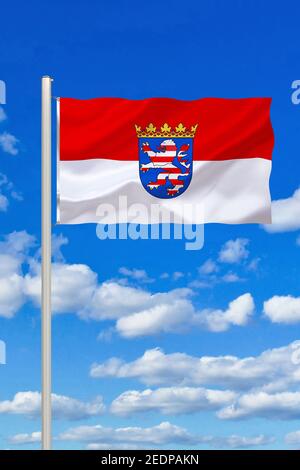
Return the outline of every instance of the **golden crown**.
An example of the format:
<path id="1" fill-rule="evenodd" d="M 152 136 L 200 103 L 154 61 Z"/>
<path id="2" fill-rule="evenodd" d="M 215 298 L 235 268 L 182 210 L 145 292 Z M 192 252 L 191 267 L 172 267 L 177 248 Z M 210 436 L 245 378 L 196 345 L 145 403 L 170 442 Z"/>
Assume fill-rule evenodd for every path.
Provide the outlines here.
<path id="1" fill-rule="evenodd" d="M 151 122 L 145 129 L 142 129 L 141 126 L 135 125 L 136 132 L 138 137 L 187 137 L 194 138 L 198 125 L 197 123 L 189 129 L 185 127 L 181 122 L 176 127 L 172 129 L 167 123 L 163 124 L 160 128 L 155 127 Z"/>

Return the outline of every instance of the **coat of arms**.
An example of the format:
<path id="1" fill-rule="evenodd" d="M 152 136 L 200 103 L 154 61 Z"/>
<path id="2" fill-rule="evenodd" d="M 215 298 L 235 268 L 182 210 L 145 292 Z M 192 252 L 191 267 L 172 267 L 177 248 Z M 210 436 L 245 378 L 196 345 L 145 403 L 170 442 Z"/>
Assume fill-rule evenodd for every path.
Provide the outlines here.
<path id="1" fill-rule="evenodd" d="M 189 129 L 181 123 L 173 129 L 166 123 L 158 128 L 151 123 L 144 129 L 137 125 L 135 126 L 139 144 L 140 179 L 144 188 L 152 195 L 159 198 L 172 198 L 181 195 L 188 187 L 191 181 L 193 164 L 193 142 L 198 124 L 196 124 Z"/>

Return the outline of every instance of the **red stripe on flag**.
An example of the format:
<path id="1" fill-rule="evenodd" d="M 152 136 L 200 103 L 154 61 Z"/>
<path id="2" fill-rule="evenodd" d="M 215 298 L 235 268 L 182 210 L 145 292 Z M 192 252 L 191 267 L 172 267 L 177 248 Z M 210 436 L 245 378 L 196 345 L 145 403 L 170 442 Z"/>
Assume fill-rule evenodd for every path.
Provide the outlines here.
<path id="1" fill-rule="evenodd" d="M 210 98 L 188 101 L 165 98 L 156 98 L 141 100 L 130 100 L 118 98 L 100 98 L 88 100 L 81 100 L 66 98 L 60 98 L 60 160 L 83 160 L 96 158 L 118 160 L 138 160 L 138 142 L 135 129 L 135 124 L 144 128 L 151 122 L 158 130 L 165 123 L 174 128 L 180 123 L 189 128 L 198 123 L 196 135 L 194 139 L 193 160 L 220 160 L 250 158 L 259 158 L 271 159 L 274 142 L 273 132 L 270 117 L 271 98 L 228 99 Z M 147 140 L 151 146 L 151 137 Z M 183 137 L 182 143 L 186 143 Z"/>
<path id="2" fill-rule="evenodd" d="M 181 180 L 178 180 L 169 178 L 170 182 L 174 185 L 182 185 L 185 183 Z"/>
<path id="3" fill-rule="evenodd" d="M 171 173 L 176 174 L 181 174 L 183 173 L 181 169 L 177 168 L 167 168 L 163 167 L 162 172 L 162 174 L 166 173 L 171 174 Z M 189 171 L 187 170 L 185 171 L 184 172 L 184 173 L 188 173 Z"/>
<path id="4" fill-rule="evenodd" d="M 162 147 L 165 152 L 165 150 L 168 151 L 176 151 L 176 145 L 163 145 Z"/>
<path id="5" fill-rule="evenodd" d="M 175 157 L 175 156 L 171 157 L 150 157 L 150 159 L 151 161 L 157 163 L 155 162 L 163 163 L 165 162 L 172 163 L 172 162 Z"/>
<path id="6" fill-rule="evenodd" d="M 167 180 L 165 179 L 161 180 L 156 180 L 158 181 L 148 183 L 147 186 L 156 185 L 160 186 L 161 185 L 165 185 Z"/>

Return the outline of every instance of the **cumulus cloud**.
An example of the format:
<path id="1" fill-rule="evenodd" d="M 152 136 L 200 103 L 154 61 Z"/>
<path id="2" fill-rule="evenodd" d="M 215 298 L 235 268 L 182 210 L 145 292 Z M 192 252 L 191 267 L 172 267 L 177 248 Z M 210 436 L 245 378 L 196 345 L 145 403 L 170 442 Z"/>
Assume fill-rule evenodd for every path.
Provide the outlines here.
<path id="1" fill-rule="evenodd" d="M 116 428 L 106 427 L 99 425 L 87 425 L 71 428 L 59 435 L 56 440 L 67 441 L 71 441 L 88 442 L 87 449 L 91 450 L 114 449 L 137 449 L 143 446 L 152 446 L 163 445 L 173 443 L 193 445 L 197 443 L 198 439 L 190 434 L 183 428 L 172 424 L 168 422 L 163 422 L 159 424 L 151 427 L 122 427 Z M 17 445 L 40 442 L 41 436 L 41 432 L 34 432 L 32 433 L 24 433 L 15 435 L 8 439 L 10 444 Z"/>
<path id="2" fill-rule="evenodd" d="M 210 309 L 196 310 L 190 298 L 193 294 L 192 289 L 175 289 L 166 293 L 158 293 L 150 296 L 144 309 L 140 307 L 136 312 L 124 315 L 116 321 L 116 329 L 122 336 L 130 338 L 144 335 L 155 334 L 162 332 L 179 332 L 195 326 L 214 332 L 226 331 L 232 325 L 239 326 L 243 326 L 247 324 L 254 311 L 254 302 L 252 296 L 248 293 L 241 296 L 231 302 L 226 310 L 216 309 Z"/>
<path id="3" fill-rule="evenodd" d="M 12 318 L 19 309 L 23 304 L 25 299 L 23 291 L 23 280 L 22 276 L 13 271 L 8 272 L 14 264 L 15 260 L 11 256 L 7 255 L 0 255 L 1 272 L 5 271 L 5 276 L 0 276 L 0 316 L 7 318 Z"/>
<path id="4" fill-rule="evenodd" d="M 0 173 L 0 211 L 5 212 L 7 211 L 9 204 L 9 199 L 10 197 L 16 200 L 21 201 L 22 199 L 22 195 L 15 189 L 13 184 L 4 173 Z"/>
<path id="5" fill-rule="evenodd" d="M 259 264 L 261 260 L 259 257 L 256 257 L 251 260 L 247 266 L 247 270 L 250 271 L 254 272 L 258 270 Z"/>
<path id="6" fill-rule="evenodd" d="M 23 196 L 21 192 L 14 189 L 11 192 L 11 196 L 14 200 L 19 201 L 17 202 L 23 201 Z"/>
<path id="7" fill-rule="evenodd" d="M 217 415 L 220 419 L 231 420 L 236 420 L 254 417 L 259 417 L 269 419 L 291 420 L 300 418 L 300 392 L 280 392 L 272 394 L 261 391 L 251 393 L 242 395 L 232 404 L 224 408 L 217 413 Z"/>
<path id="8" fill-rule="evenodd" d="M 217 264 L 214 260 L 210 259 L 207 259 L 198 269 L 199 273 L 205 275 L 212 274 L 218 272 L 219 268 Z"/>
<path id="9" fill-rule="evenodd" d="M 132 450 L 150 448 L 157 448 L 161 446 L 179 445 L 198 446 L 202 444 L 217 449 L 239 449 L 264 446 L 274 441 L 274 438 L 265 435 L 247 436 L 232 435 L 219 437 L 215 436 L 206 436 L 196 435 L 189 432 L 184 428 L 166 421 L 150 427 L 121 427 L 115 428 L 98 425 L 89 425 L 74 427 L 67 430 L 55 438 L 55 440 L 66 441 L 73 441 L 86 443 L 86 449 L 91 450 Z M 26 444 L 39 443 L 41 440 L 41 432 L 26 433 L 18 434 L 9 438 L 8 442 L 12 445 L 20 446 Z"/>
<path id="10" fill-rule="evenodd" d="M 169 331 L 183 324 L 193 310 L 192 304 L 188 298 L 192 292 L 188 289 L 180 289 L 162 293 L 151 293 L 145 290 L 128 286 L 124 286 L 114 281 L 108 281 L 101 284 L 98 283 L 97 274 L 84 264 L 70 264 L 59 262 L 52 262 L 52 305 L 53 313 L 75 313 L 81 318 L 99 321 L 108 319 L 116 321 L 116 330 L 122 335 L 126 337 L 138 336 L 144 334 L 151 334 L 161 331 Z M 4 315 L 10 317 L 18 310 L 26 300 L 31 300 L 36 306 L 40 306 L 41 281 L 40 272 L 40 265 L 35 261 L 31 261 L 29 272 L 25 274 L 21 272 L 21 264 L 25 259 L 13 256 L 5 264 L 11 263 L 11 272 L 5 271 L 0 292 L 0 312 Z M 61 245 L 63 240 L 59 240 L 57 250 Z M 16 275 L 16 263 L 20 272 Z M 160 323 L 165 318 L 165 324 Z"/>
<path id="11" fill-rule="evenodd" d="M 90 443 L 86 445 L 85 450 L 111 450 L 109 451 L 116 450 L 145 450 L 145 448 L 149 448 L 149 446 L 144 444 L 142 445 L 133 444 L 129 443 L 111 443 L 108 439 L 107 442 L 97 443 Z"/>
<path id="12" fill-rule="evenodd" d="M 300 432 L 299 430 L 297 431 L 291 432 L 286 435 L 285 437 L 285 441 L 287 444 L 297 448 L 300 448 Z"/>
<path id="13" fill-rule="evenodd" d="M 5 131 L 6 132 L 1 133 L 0 136 L 0 147 L 2 150 L 4 152 L 14 156 L 18 154 L 19 153 L 18 144 L 18 139 L 13 135 Z"/>
<path id="14" fill-rule="evenodd" d="M 5 112 L 3 108 L 3 107 L 0 106 L 0 123 L 7 119 L 6 113 Z"/>
<path id="15" fill-rule="evenodd" d="M 0 316 L 11 319 L 23 304 L 25 299 L 22 266 L 27 252 L 35 243 L 35 238 L 30 235 L 25 231 L 13 232 L 5 237 L 3 241 L 0 241 Z"/>
<path id="16" fill-rule="evenodd" d="M 267 350 L 258 356 L 241 358 L 234 356 L 204 356 L 200 357 L 192 356 L 182 353 L 176 353 L 166 354 L 159 348 L 147 350 L 142 356 L 131 362 L 126 362 L 115 356 L 102 363 L 93 363 L 90 369 L 90 375 L 94 378 L 110 377 L 130 379 L 134 378 L 148 385 L 207 385 L 238 390 L 249 390 L 253 388 L 262 387 L 267 391 L 283 390 L 289 387 L 300 383 L 300 341 L 295 341 L 286 346 Z"/>
<path id="17" fill-rule="evenodd" d="M 112 281 L 107 281 L 98 286 L 97 287 L 88 307 L 82 313 L 82 317 L 89 318 L 96 320 L 109 319 L 117 319 L 123 316 L 129 315 L 144 308 L 153 302 L 155 305 L 156 299 L 156 294 L 152 294 L 145 290 L 128 286 L 124 286 Z"/>
<path id="18" fill-rule="evenodd" d="M 55 419 L 66 420 L 79 420 L 102 414 L 104 410 L 104 406 L 102 397 L 96 397 L 95 401 L 87 402 L 83 402 L 68 396 L 52 394 L 52 404 L 53 416 Z M 40 416 L 41 404 L 41 394 L 37 391 L 23 391 L 15 394 L 11 400 L 6 400 L 0 401 L 0 414 L 6 414 L 23 415 L 30 418 L 37 418 Z"/>
<path id="19" fill-rule="evenodd" d="M 134 280 L 139 281 L 143 283 L 151 283 L 155 280 L 151 278 L 150 278 L 145 270 L 141 269 L 135 269 L 137 268 L 130 269 L 126 267 L 122 267 L 120 268 L 119 269 L 119 273 Z"/>
<path id="20" fill-rule="evenodd" d="M 124 392 L 113 401 L 110 409 L 113 414 L 124 416 L 131 415 L 135 413 L 154 411 L 164 414 L 180 414 L 193 413 L 201 411 L 214 410 L 218 409 L 225 404 L 232 402 L 236 395 L 234 392 L 226 390 L 213 390 L 201 388 L 183 387 L 165 387 L 167 388 L 147 389 L 143 391 L 131 390 Z"/>
<path id="21" fill-rule="evenodd" d="M 211 259 L 207 259 L 198 269 L 198 272 L 200 276 L 200 279 L 196 279 L 190 282 L 189 286 L 197 288 L 205 288 L 212 287 L 217 284 L 222 283 L 234 283 L 244 281 L 236 272 L 230 271 L 222 274 L 220 271 L 223 267 L 222 265 Z M 225 248 L 225 244 L 220 253 L 224 252 L 224 258 L 233 260 L 234 256 L 232 253 L 229 256 L 229 247 Z M 232 263 L 234 261 L 226 261 Z M 222 263 L 226 263 L 223 260 Z M 231 243 L 232 241 L 226 242 Z"/>
<path id="22" fill-rule="evenodd" d="M 253 436 L 249 437 L 236 435 L 232 435 L 223 437 L 207 437 L 206 442 L 212 447 L 216 449 L 227 449 L 225 448 L 234 449 L 242 449 L 254 447 L 258 447 L 270 444 L 275 441 L 274 437 L 261 434 L 262 435 Z"/>
<path id="23" fill-rule="evenodd" d="M 89 304 L 96 288 L 97 276 L 87 265 L 79 264 L 74 264 L 52 263 L 52 307 L 53 313 L 79 313 L 85 306 Z M 36 306 L 40 306 L 41 283 L 40 272 L 40 266 L 35 272 L 31 272 L 26 275 L 24 279 L 24 290 L 28 299 L 32 300 Z"/>
<path id="24" fill-rule="evenodd" d="M 9 443 L 13 445 L 22 445 L 26 444 L 39 443 L 41 440 L 41 434 L 40 430 L 35 432 L 29 433 L 23 433 L 17 434 L 13 436 L 8 439 Z"/>
<path id="25" fill-rule="evenodd" d="M 52 313 L 70 313 L 77 314 L 80 319 L 100 321 L 107 320 L 113 320 L 115 331 L 124 337 L 130 338 L 167 332 L 183 332 L 196 326 L 215 332 L 224 331 L 233 325 L 242 326 L 246 325 L 253 312 L 253 300 L 250 294 L 245 294 L 232 301 L 224 311 L 219 309 L 208 309 L 198 310 L 193 303 L 193 290 L 189 288 L 172 289 L 166 292 L 151 292 L 143 288 L 125 285 L 113 280 L 99 283 L 97 274 L 88 266 L 84 264 L 69 264 L 64 261 L 60 248 L 68 242 L 64 236 L 57 236 L 53 238 L 52 289 Z M 8 235 L 0 245 L 0 254 L 9 254 L 11 259 L 6 261 L 8 266 L 14 262 L 18 263 L 8 273 L 8 267 L 2 278 L 2 286 L 0 292 L 0 316 L 12 317 L 25 302 L 30 301 L 39 308 L 41 299 L 41 271 L 39 259 L 40 249 L 31 257 L 28 253 L 32 245 L 33 237 L 25 232 L 15 232 Z"/>
<path id="26" fill-rule="evenodd" d="M 255 448 L 267 445 L 272 443 L 276 440 L 272 437 L 261 434 L 261 435 L 250 437 L 235 435 L 231 435 L 227 437 L 219 437 L 207 436 L 199 437 L 196 444 L 197 446 L 202 445 L 208 446 L 214 449 L 247 449 L 255 447 Z M 128 443 L 114 444 L 108 443 L 91 443 L 86 446 L 86 450 L 137 450 L 139 449 L 144 450 L 146 445 L 148 449 L 154 448 L 146 444 L 141 445 Z M 189 446 L 196 445 L 189 442 Z"/>
<path id="27" fill-rule="evenodd" d="M 175 282 L 176 281 L 184 277 L 184 273 L 180 271 L 175 271 L 174 273 L 173 271 L 172 278 Z"/>
<path id="28" fill-rule="evenodd" d="M 171 443 L 192 444 L 197 442 L 195 438 L 185 430 L 185 429 L 167 422 L 163 422 L 158 425 L 146 428 L 138 427 L 108 428 L 100 425 L 90 426 L 81 426 L 67 430 L 59 435 L 59 440 L 72 441 L 85 441 L 100 444 L 125 442 L 130 443 L 152 445 L 161 445 Z"/>
<path id="29" fill-rule="evenodd" d="M 24 231 L 14 231 L 3 237 L 3 241 L 0 241 L 0 251 L 13 254 L 17 254 L 23 257 L 28 253 L 29 249 L 36 245 L 36 238 L 32 235 L 23 230 Z"/>
<path id="30" fill-rule="evenodd" d="M 188 287 L 192 288 L 193 289 L 203 289 L 212 288 L 215 284 L 215 279 L 208 279 L 202 280 L 196 279 L 190 282 L 189 281 Z"/>
<path id="31" fill-rule="evenodd" d="M 224 272 L 227 264 L 236 264 L 238 268 L 243 268 L 245 272 L 256 272 L 260 258 L 255 258 L 248 262 L 250 252 L 248 251 L 249 240 L 245 238 L 238 238 L 234 240 L 228 240 L 220 249 L 217 260 L 210 258 L 205 261 L 198 269 L 200 279 L 196 279 L 190 282 L 189 286 L 193 288 L 207 288 L 222 283 L 235 283 L 245 281 L 245 278 L 241 276 L 238 272 L 231 270 Z"/>
<path id="32" fill-rule="evenodd" d="M 244 326 L 248 323 L 254 312 L 255 304 L 254 306 L 254 301 L 250 293 L 243 294 L 236 299 L 229 303 L 228 307 L 225 311 L 218 309 L 215 310 L 211 309 L 206 309 L 194 317 L 195 324 L 202 326 L 213 332 L 220 332 L 228 330 L 229 327 L 233 325 L 238 326 Z"/>
<path id="33" fill-rule="evenodd" d="M 160 275 L 160 279 L 168 279 L 170 277 L 169 273 L 165 272 L 164 272 Z"/>
<path id="34" fill-rule="evenodd" d="M 294 324 L 300 322 L 300 297 L 294 297 L 290 295 L 284 296 L 279 296 L 277 295 L 264 302 L 264 312 L 267 317 L 274 323 Z"/>
<path id="35" fill-rule="evenodd" d="M 159 424 L 151 427 L 132 427 L 110 428 L 99 425 L 89 426 L 80 426 L 72 428 L 60 434 L 57 439 L 68 441 L 88 442 L 86 449 L 92 450 L 113 449 L 120 449 L 157 448 L 158 446 L 177 445 L 199 446 L 203 444 L 215 448 L 241 448 L 258 447 L 273 442 L 274 438 L 263 435 L 253 436 L 248 437 L 236 435 L 224 436 L 221 437 L 196 435 L 189 432 L 184 428 L 167 422 L 163 422 Z"/>
<path id="36" fill-rule="evenodd" d="M 224 282 L 229 283 L 231 283 L 240 282 L 244 280 L 237 274 L 233 272 L 227 272 L 222 278 Z"/>
<path id="37" fill-rule="evenodd" d="M 52 257 L 56 262 L 60 262 L 64 261 L 64 257 L 62 253 L 62 247 L 67 245 L 69 241 L 68 242 L 68 238 L 67 238 L 61 234 L 52 234 L 51 249 L 52 247 Z"/>
<path id="38" fill-rule="evenodd" d="M 8 199 L 5 195 L 1 194 L 0 195 L 0 211 L 2 212 L 6 212 L 9 204 L 9 200 Z"/>
<path id="39" fill-rule="evenodd" d="M 194 312 L 194 308 L 189 298 L 192 292 L 188 289 L 176 289 L 169 292 L 153 294 L 149 298 L 146 306 L 133 313 L 118 319 L 116 323 L 116 329 L 121 335 L 127 338 L 159 333 L 182 330 L 185 326 L 189 325 Z"/>
<path id="40" fill-rule="evenodd" d="M 232 264 L 241 262 L 243 260 L 248 258 L 249 254 L 247 247 L 249 243 L 249 239 L 239 238 L 235 239 L 237 240 L 230 240 L 225 243 L 221 249 L 219 253 L 219 261 L 223 263 L 228 263 Z"/>
<path id="41" fill-rule="evenodd" d="M 294 231 L 300 229 L 300 188 L 298 188 L 293 194 L 292 196 L 284 199 L 280 199 L 272 202 L 272 224 L 263 225 L 263 229 L 269 233 L 277 233 Z"/>

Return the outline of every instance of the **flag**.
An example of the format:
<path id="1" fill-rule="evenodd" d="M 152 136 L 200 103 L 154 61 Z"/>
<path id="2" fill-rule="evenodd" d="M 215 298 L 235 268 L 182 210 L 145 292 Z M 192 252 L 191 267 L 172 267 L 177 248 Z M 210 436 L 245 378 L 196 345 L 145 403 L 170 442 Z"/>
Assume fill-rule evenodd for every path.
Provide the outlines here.
<path id="1" fill-rule="evenodd" d="M 100 222 L 99 207 L 115 206 L 119 223 L 131 222 L 127 209 L 120 207 L 120 199 L 126 199 L 127 208 L 139 203 L 140 211 L 133 221 L 137 223 L 150 223 L 148 215 L 154 203 L 167 214 L 183 214 L 182 223 L 271 223 L 271 202 L 269 184 L 274 137 L 270 117 L 271 98 L 228 99 L 210 98 L 188 101 L 165 98 L 153 98 L 141 100 L 132 100 L 117 98 L 101 98 L 86 100 L 60 98 L 58 102 L 58 115 L 59 131 L 57 177 L 57 221 L 64 224 L 95 223 Z M 193 207 L 193 214 L 181 210 L 187 207 Z M 114 223 L 115 219 L 109 214 L 106 223 Z"/>

